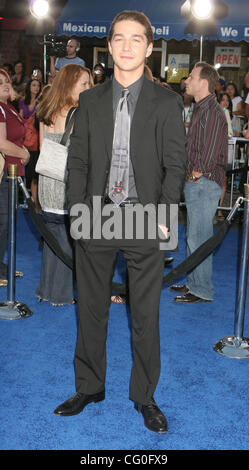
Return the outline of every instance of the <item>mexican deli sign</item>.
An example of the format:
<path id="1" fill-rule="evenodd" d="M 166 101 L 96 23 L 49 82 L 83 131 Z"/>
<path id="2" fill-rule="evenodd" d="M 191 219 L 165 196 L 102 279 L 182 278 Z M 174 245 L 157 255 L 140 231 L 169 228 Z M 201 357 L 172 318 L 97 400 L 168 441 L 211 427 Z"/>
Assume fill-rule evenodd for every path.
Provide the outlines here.
<path id="1" fill-rule="evenodd" d="M 57 23 L 57 33 L 65 35 L 72 34 L 80 36 L 92 36 L 103 37 L 107 36 L 110 26 L 111 22 L 98 22 L 100 21 L 94 22 L 79 22 L 66 21 Z M 169 35 L 171 34 L 171 30 L 170 25 L 164 24 L 160 24 L 158 25 L 152 25 L 153 32 L 154 34 L 154 38 L 157 39 L 162 37 L 168 39 Z"/>
<path id="2" fill-rule="evenodd" d="M 56 24 L 56 31 L 58 35 L 72 35 L 94 37 L 107 37 L 112 19 L 112 16 L 109 21 L 100 19 L 95 21 L 84 19 L 83 15 L 82 18 L 58 18 Z M 174 39 L 179 40 L 183 39 L 192 40 L 194 36 L 187 34 L 184 32 L 186 25 L 185 21 L 181 22 L 180 21 L 175 23 L 157 23 L 152 24 L 154 35 L 154 39 L 164 38 L 166 40 L 174 38 Z M 242 40 L 249 41 L 249 23 L 242 25 L 217 25 L 217 38 L 224 41 L 232 40 L 237 42 Z"/>
<path id="3" fill-rule="evenodd" d="M 219 64 L 223 67 L 240 67 L 241 57 L 241 48 L 239 47 L 216 47 L 215 50 L 214 64 Z"/>

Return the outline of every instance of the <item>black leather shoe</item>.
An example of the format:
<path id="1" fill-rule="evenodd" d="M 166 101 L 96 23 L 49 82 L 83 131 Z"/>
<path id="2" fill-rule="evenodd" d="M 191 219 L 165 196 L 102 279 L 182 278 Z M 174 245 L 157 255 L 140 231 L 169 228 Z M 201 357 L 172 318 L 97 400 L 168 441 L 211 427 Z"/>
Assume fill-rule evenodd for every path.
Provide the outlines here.
<path id="1" fill-rule="evenodd" d="M 185 294 L 189 292 L 189 290 L 186 285 L 172 285 L 170 288 L 170 290 L 176 292 L 185 293 Z"/>
<path id="2" fill-rule="evenodd" d="M 77 392 L 75 394 L 62 404 L 57 407 L 54 411 L 54 414 L 58 416 L 72 416 L 78 414 L 84 409 L 86 405 L 93 402 L 97 402 L 101 401 L 105 399 L 105 391 L 103 391 L 98 393 L 89 395 Z"/>
<path id="3" fill-rule="evenodd" d="M 143 414 L 144 419 L 144 423 L 147 428 L 151 431 L 162 434 L 162 433 L 166 433 L 168 430 L 168 424 L 166 419 L 164 415 L 157 405 L 156 404 L 153 397 L 148 405 L 144 405 L 137 403 L 135 404 L 135 408 L 138 412 Z"/>
<path id="4" fill-rule="evenodd" d="M 180 296 L 176 296 L 174 299 L 175 302 L 179 303 L 190 304 L 194 304 L 200 302 L 213 302 L 210 300 L 203 299 L 188 292 L 188 293 L 184 294 L 186 295 Z"/>
<path id="5" fill-rule="evenodd" d="M 165 261 L 164 259 L 165 263 L 165 265 L 168 265 L 172 263 L 174 259 L 173 257 L 165 257 Z"/>

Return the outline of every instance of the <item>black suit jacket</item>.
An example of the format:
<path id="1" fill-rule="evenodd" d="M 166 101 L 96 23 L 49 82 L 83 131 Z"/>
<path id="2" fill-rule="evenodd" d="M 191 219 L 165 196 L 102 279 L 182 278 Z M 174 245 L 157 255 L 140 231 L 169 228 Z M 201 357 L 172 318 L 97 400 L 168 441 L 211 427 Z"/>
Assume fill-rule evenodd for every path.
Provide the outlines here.
<path id="1" fill-rule="evenodd" d="M 182 99 L 178 94 L 144 78 L 143 85 L 137 103 L 131 126 L 130 145 L 130 155 L 133 165 L 137 192 L 141 204 L 155 203 L 179 203 L 186 172 L 187 158 L 185 148 L 185 130 L 182 117 Z M 67 197 L 69 211 L 75 203 L 85 203 L 91 206 L 91 196 L 104 196 L 111 163 L 112 153 L 113 130 L 114 126 L 113 119 L 112 80 L 108 81 L 80 94 L 79 106 L 76 112 L 74 130 L 71 136 L 68 161 Z"/>

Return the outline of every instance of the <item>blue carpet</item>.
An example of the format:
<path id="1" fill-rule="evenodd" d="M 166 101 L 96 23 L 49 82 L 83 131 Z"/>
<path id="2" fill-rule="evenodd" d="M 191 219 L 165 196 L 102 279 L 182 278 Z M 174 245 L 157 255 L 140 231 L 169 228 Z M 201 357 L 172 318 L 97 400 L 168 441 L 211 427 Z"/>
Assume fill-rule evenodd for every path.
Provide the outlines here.
<path id="1" fill-rule="evenodd" d="M 35 291 L 39 278 L 41 262 L 41 252 L 39 248 L 39 236 L 26 211 L 19 210 L 17 229 L 17 268 L 24 271 L 24 278 L 16 280 L 16 299 L 27 304 L 35 312 L 31 317 L 19 320 L 0 320 L 1 334 L 1 418 L 0 450 L 147 450 L 244 450 L 249 448 L 248 425 L 249 406 L 248 393 L 249 360 L 239 360 L 226 358 L 213 351 L 213 344 L 225 336 L 233 334 L 239 241 L 240 231 L 230 230 L 214 257 L 214 278 L 216 294 L 214 303 L 189 306 L 176 305 L 172 301 L 174 294 L 164 287 L 162 291 L 160 313 L 162 364 L 161 377 L 154 397 L 166 414 L 169 424 L 169 432 L 164 435 L 157 435 L 144 428 L 142 416 L 135 411 L 129 398 L 129 380 L 131 365 L 130 322 L 125 305 L 111 305 L 107 347 L 108 364 L 105 401 L 90 405 L 77 417 L 61 418 L 53 415 L 54 408 L 74 393 L 74 379 L 73 360 L 77 329 L 77 312 L 75 306 L 53 307 L 45 303 L 39 304 L 35 296 Z M 174 267 L 185 258 L 185 226 L 180 226 L 179 239 L 179 252 L 174 254 Z M 121 283 L 124 278 L 125 269 L 122 257 L 115 273 L 115 280 Z M 245 337 L 249 336 L 248 305 L 247 301 L 244 332 Z M 0 301 L 6 300 L 8 289 L 0 288 Z"/>

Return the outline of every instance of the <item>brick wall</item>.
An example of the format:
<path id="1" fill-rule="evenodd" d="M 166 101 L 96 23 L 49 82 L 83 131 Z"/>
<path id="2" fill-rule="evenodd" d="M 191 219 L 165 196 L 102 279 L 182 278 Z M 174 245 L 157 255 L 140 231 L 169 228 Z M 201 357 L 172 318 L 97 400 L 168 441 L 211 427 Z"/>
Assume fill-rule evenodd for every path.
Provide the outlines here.
<path id="1" fill-rule="evenodd" d="M 25 67 L 26 74 L 29 75 L 35 65 L 43 67 L 43 47 L 41 43 L 43 39 L 38 37 L 32 36 L 27 36 L 25 31 L 12 31 L 2 30 L 0 33 L 0 64 L 6 63 L 10 63 L 13 65 L 16 60 L 20 60 L 24 63 Z"/>
<path id="2" fill-rule="evenodd" d="M 22 38 L 23 32 L 19 31 L 18 32 L 12 31 L 1 31 L 0 38 L 0 63 L 2 64 L 6 62 L 14 64 L 13 63 L 20 58 L 21 51 L 20 48 L 22 42 Z"/>

